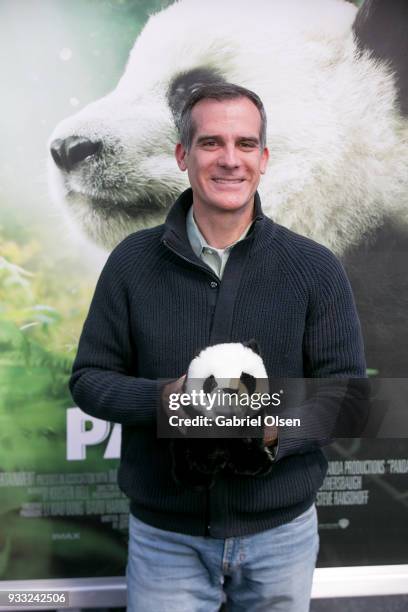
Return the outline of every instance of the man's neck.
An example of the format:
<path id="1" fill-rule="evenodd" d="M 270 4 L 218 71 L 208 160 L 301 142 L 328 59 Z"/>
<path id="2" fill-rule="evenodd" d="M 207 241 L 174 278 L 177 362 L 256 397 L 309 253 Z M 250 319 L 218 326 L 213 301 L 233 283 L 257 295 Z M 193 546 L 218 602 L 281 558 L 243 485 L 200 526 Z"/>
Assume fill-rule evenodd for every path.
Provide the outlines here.
<path id="1" fill-rule="evenodd" d="M 253 219 L 254 213 L 254 201 L 252 201 L 252 206 L 247 206 L 240 210 L 228 211 L 224 211 L 203 209 L 198 202 L 193 201 L 193 211 L 194 219 L 200 231 L 209 245 L 219 249 L 225 248 L 238 240 Z"/>

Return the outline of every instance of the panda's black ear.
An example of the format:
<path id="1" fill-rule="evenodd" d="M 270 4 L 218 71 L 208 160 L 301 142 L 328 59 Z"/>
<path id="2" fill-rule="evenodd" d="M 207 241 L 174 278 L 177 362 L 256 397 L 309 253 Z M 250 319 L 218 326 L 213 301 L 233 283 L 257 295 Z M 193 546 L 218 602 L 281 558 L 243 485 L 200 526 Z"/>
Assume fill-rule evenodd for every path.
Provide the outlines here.
<path id="1" fill-rule="evenodd" d="M 211 393 L 217 387 L 217 383 L 215 378 L 214 375 L 210 375 L 210 376 L 206 378 L 203 384 L 203 390 L 205 394 Z"/>
<path id="2" fill-rule="evenodd" d="M 258 343 L 255 339 L 251 339 L 243 343 L 243 345 L 250 348 L 256 353 L 259 355 L 260 355 L 260 348 Z"/>
<path id="3" fill-rule="evenodd" d="M 240 381 L 244 384 L 247 390 L 248 395 L 250 395 L 250 396 L 254 394 L 256 389 L 256 378 L 252 375 L 245 372 L 242 372 L 240 377 Z"/>
<path id="4" fill-rule="evenodd" d="M 196 348 L 194 352 L 192 358 L 191 356 L 191 361 L 199 356 L 202 351 L 205 350 L 206 347 L 202 347 L 200 348 Z"/>

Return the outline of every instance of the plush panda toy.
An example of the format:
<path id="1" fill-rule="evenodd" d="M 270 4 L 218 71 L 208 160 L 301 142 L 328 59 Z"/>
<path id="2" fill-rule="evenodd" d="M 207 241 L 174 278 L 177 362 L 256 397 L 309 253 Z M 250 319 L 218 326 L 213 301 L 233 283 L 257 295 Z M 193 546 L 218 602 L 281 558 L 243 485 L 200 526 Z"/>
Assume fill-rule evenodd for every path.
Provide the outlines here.
<path id="1" fill-rule="evenodd" d="M 249 409 L 241 407 L 238 400 L 235 405 L 223 400 L 226 396 L 238 398 L 245 394 L 251 397 L 255 393 L 267 393 L 269 389 L 267 373 L 256 342 L 251 340 L 244 343 L 224 343 L 208 347 L 200 352 L 190 363 L 184 385 L 184 391 L 190 395 L 194 392 L 216 395 L 217 400 L 211 410 L 212 418 L 222 415 L 228 417 L 234 414 L 242 417 Z M 212 427 L 207 437 L 178 438 L 171 442 L 172 465 L 173 477 L 178 484 L 192 487 L 211 486 L 217 473 L 222 470 L 234 474 L 253 476 L 265 475 L 272 469 L 274 453 L 263 443 L 263 427 L 257 433 L 257 437 L 210 438 Z M 197 407 L 188 407 L 184 409 L 188 416 L 194 417 L 206 411 L 206 405 Z"/>

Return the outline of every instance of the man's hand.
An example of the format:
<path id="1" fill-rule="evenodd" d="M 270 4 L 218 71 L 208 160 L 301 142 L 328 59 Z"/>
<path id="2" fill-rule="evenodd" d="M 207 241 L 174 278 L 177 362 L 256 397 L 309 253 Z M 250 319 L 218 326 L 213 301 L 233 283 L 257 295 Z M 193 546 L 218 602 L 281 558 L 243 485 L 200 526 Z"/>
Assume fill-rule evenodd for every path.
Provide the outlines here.
<path id="1" fill-rule="evenodd" d="M 161 398 L 161 404 L 166 420 L 172 415 L 177 414 L 177 416 L 182 418 L 187 416 L 180 405 L 175 412 L 169 409 L 169 399 L 172 394 L 177 394 L 179 395 L 183 393 L 184 382 L 186 378 L 186 374 L 176 380 L 166 384 L 162 389 Z M 180 433 L 185 434 L 185 429 L 182 425 L 176 428 Z"/>
<path id="2" fill-rule="evenodd" d="M 168 409 L 169 403 L 169 399 L 170 395 L 174 393 L 179 394 L 183 393 L 183 389 L 184 383 L 186 376 L 186 374 L 176 380 L 166 384 L 162 390 L 161 399 L 163 408 Z"/>
<path id="3" fill-rule="evenodd" d="M 263 439 L 265 446 L 273 446 L 277 443 L 278 437 L 278 431 L 277 427 L 273 425 L 274 426 L 265 426 L 264 429 L 264 437 Z"/>

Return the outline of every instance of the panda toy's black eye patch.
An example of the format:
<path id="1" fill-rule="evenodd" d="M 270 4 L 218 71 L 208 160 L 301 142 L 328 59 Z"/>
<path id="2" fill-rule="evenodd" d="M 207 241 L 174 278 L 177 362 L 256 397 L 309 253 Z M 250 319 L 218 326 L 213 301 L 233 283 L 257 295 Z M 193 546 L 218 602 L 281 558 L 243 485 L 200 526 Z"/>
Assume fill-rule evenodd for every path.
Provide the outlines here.
<path id="1" fill-rule="evenodd" d="M 207 377 L 204 382 L 203 385 L 203 391 L 206 393 L 210 393 L 217 387 L 217 383 L 215 378 L 212 374 L 211 376 Z"/>
<path id="2" fill-rule="evenodd" d="M 167 100 L 177 126 L 183 107 L 188 97 L 198 88 L 203 85 L 226 82 L 225 80 L 216 70 L 204 67 L 199 67 L 177 75 L 170 83 L 167 93 Z"/>
<path id="3" fill-rule="evenodd" d="M 240 377 L 240 381 L 244 384 L 247 389 L 249 395 L 251 395 L 255 392 L 256 386 L 256 378 L 253 376 L 245 372 L 243 372 Z"/>

